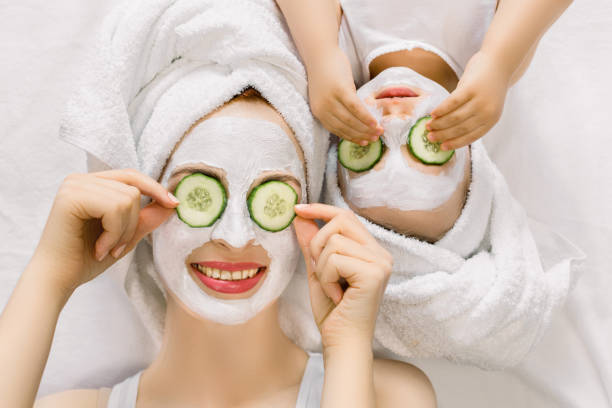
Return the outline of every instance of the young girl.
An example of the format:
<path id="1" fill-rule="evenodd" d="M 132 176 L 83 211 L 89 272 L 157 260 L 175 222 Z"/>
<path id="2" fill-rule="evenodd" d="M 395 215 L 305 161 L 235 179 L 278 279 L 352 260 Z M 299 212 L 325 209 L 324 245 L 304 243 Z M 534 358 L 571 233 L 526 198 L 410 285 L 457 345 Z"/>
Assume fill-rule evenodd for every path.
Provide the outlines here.
<path id="1" fill-rule="evenodd" d="M 407 66 L 445 85 L 451 95 L 431 112 L 433 119 L 428 124 L 430 141 L 440 142 L 443 150 L 455 149 L 469 144 L 486 134 L 500 118 L 508 88 L 518 80 L 528 66 L 540 38 L 569 5 L 572 0 L 520 1 L 501 0 L 477 1 L 396 1 L 372 2 L 365 0 L 313 1 L 306 3 L 278 0 L 307 69 L 309 82 L 309 95 L 312 111 L 328 130 L 340 137 L 365 145 L 377 139 L 383 130 L 357 97 L 353 78 L 359 85 L 380 73 L 379 65 Z M 339 28 L 341 32 L 340 41 L 344 46 L 339 45 L 338 36 Z M 434 70 L 430 69 L 432 64 L 439 66 Z"/>

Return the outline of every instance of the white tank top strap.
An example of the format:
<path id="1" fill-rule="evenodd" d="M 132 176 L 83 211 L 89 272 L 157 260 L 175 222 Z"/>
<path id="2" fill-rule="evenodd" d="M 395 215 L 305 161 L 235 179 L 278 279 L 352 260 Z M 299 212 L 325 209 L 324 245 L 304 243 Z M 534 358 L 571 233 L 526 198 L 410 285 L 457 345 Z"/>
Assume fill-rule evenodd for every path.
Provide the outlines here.
<path id="1" fill-rule="evenodd" d="M 321 353 L 314 353 L 308 352 L 309 358 L 301 382 L 296 404 L 296 408 L 319 408 L 321 403 L 324 375 L 324 365 L 322 355 Z"/>
<path id="2" fill-rule="evenodd" d="M 108 401 L 107 408 L 135 408 L 137 399 L 139 382 L 142 372 L 141 371 L 117 384 L 112 389 Z"/>

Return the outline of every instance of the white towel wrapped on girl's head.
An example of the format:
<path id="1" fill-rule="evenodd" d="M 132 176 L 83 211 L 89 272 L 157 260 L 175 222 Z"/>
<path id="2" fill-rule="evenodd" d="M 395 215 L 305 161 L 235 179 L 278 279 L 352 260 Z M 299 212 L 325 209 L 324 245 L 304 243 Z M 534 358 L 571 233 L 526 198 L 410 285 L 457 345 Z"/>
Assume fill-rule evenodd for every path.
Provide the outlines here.
<path id="1" fill-rule="evenodd" d="M 503 177 L 489 158 L 480 141 L 471 145 L 472 178 L 466 203 L 453 228 L 434 244 L 399 234 L 359 217 L 369 230 L 394 257 L 393 273 L 384 295 L 375 332 L 375 347 L 380 354 L 403 358 L 422 357 L 439 357 L 488 369 L 498 369 L 518 364 L 540 338 L 548 326 L 552 314 L 562 306 L 575 281 L 584 257 L 581 251 L 564 238 L 538 223 L 528 221 L 526 214 L 510 193 Z M 329 151 L 324 195 L 327 203 L 344 208 L 349 208 L 338 186 L 336 147 Z M 300 336 L 312 345 L 316 342 L 316 335 L 303 331 Z M 299 292 L 298 286 L 289 289 Z"/>

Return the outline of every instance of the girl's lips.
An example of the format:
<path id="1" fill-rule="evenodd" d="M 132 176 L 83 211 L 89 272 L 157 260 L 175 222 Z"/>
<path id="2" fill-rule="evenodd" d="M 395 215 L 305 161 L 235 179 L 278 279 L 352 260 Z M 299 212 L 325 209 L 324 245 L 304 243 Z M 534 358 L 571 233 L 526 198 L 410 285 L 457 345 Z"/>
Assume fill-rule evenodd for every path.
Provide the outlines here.
<path id="1" fill-rule="evenodd" d="M 267 267 L 259 267 L 257 272 L 253 277 L 239 280 L 223 280 L 210 277 L 201 272 L 192 265 L 190 266 L 194 272 L 196 277 L 207 287 L 213 290 L 221 293 L 234 294 L 242 293 L 247 291 L 254 287 L 261 279 L 267 270 Z M 248 265 L 246 266 L 259 265 L 252 263 L 232 263 L 232 265 Z M 212 262 L 209 264 L 225 264 L 222 262 Z M 227 268 L 226 271 L 230 271 Z"/>
<path id="2" fill-rule="evenodd" d="M 377 95 L 375 99 L 380 99 L 398 97 L 416 97 L 420 96 L 408 87 L 396 86 L 397 87 L 392 87 L 384 89 Z"/>

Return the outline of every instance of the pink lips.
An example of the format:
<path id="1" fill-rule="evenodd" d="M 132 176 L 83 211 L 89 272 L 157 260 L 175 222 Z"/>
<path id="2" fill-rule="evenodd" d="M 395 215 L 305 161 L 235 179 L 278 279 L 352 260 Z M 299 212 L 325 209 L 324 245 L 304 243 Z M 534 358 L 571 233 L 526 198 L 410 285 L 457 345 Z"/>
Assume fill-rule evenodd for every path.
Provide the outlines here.
<path id="1" fill-rule="evenodd" d="M 226 280 L 216 279 L 208 276 L 192 266 L 191 267 L 194 272 L 196 277 L 206 286 L 211 289 L 220 293 L 235 294 L 246 292 L 255 286 L 261 279 L 267 270 L 267 268 L 259 264 L 247 262 L 236 263 L 226 262 L 211 261 L 197 263 L 203 266 L 228 271 L 237 271 L 258 268 L 257 272 L 253 277 L 239 280 Z"/>
<path id="2" fill-rule="evenodd" d="M 418 97 L 418 94 L 409 88 L 405 87 L 391 87 L 386 89 L 385 89 L 379 93 L 376 97 L 376 99 L 392 98 L 397 97 Z"/>

